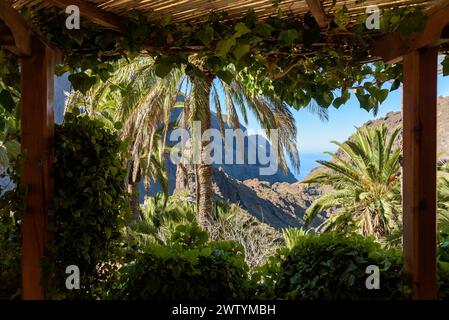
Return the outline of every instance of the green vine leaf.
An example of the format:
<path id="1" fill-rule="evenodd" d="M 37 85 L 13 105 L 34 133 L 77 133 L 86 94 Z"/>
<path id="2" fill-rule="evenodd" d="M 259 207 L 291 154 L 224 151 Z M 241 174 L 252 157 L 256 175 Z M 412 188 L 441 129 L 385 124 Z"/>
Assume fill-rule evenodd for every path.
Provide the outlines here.
<path id="1" fill-rule="evenodd" d="M 334 103 L 332 103 L 334 107 L 338 109 L 340 106 L 344 104 L 343 98 L 342 97 L 338 97 L 332 102 Z"/>
<path id="2" fill-rule="evenodd" d="M 251 30 L 243 23 L 237 23 L 234 28 L 235 32 L 234 37 L 237 38 L 238 38 L 246 34 L 251 32 Z"/>
<path id="3" fill-rule="evenodd" d="M 390 92 L 396 90 L 400 87 L 401 81 L 399 79 L 395 79 L 392 84 L 390 90 Z"/>
<path id="4" fill-rule="evenodd" d="M 365 94 L 364 95 L 363 90 L 357 90 L 355 94 L 360 104 L 360 107 L 368 111 L 372 110 L 371 109 L 369 100 L 370 96 L 369 94 Z"/>
<path id="5" fill-rule="evenodd" d="M 233 51 L 233 53 L 237 60 L 239 60 L 250 51 L 250 45 L 248 44 L 239 44 L 241 43 L 237 44 Z"/>
<path id="6" fill-rule="evenodd" d="M 294 41 L 298 39 L 299 38 L 299 34 L 297 30 L 293 29 L 288 29 L 290 30 L 284 30 L 280 32 L 279 36 L 279 40 L 283 42 L 285 45 L 290 46 L 294 43 Z"/>
<path id="7" fill-rule="evenodd" d="M 69 75 L 68 79 L 71 83 L 74 89 L 75 90 L 79 91 L 84 94 L 97 82 L 97 77 L 95 76 L 90 76 L 83 72 L 79 72 L 81 73 L 76 73 Z"/>
<path id="8" fill-rule="evenodd" d="M 219 41 L 217 45 L 217 54 L 222 57 L 226 57 L 229 52 L 234 45 L 236 44 L 236 40 L 235 37 L 229 37 L 231 38 L 224 39 Z"/>
<path id="9" fill-rule="evenodd" d="M 256 26 L 256 33 L 262 37 L 262 38 L 266 39 L 270 37 L 273 30 L 274 29 L 270 24 L 266 23 L 262 23 Z"/>
<path id="10" fill-rule="evenodd" d="M 378 103 L 383 103 L 386 99 L 388 97 L 389 91 L 388 89 L 379 89 L 374 96 L 380 102 Z"/>
<path id="11" fill-rule="evenodd" d="M 13 111 L 15 107 L 15 103 L 13 98 L 10 92 L 6 90 L 1 90 L 0 93 L 0 106 L 3 106 L 6 111 L 10 113 L 11 112 Z"/>
<path id="12" fill-rule="evenodd" d="M 423 12 L 419 10 L 415 10 L 412 14 L 404 19 L 401 23 L 399 27 L 399 32 L 402 38 L 407 38 L 414 32 L 418 32 L 422 30 L 424 28 L 426 20 L 426 17 Z"/>
<path id="13" fill-rule="evenodd" d="M 156 75 L 161 78 L 163 78 L 167 76 L 171 71 L 173 67 L 173 63 L 167 62 L 163 61 L 165 62 L 156 63 L 154 66 Z"/>
<path id="14" fill-rule="evenodd" d="M 333 106 L 338 109 L 341 105 L 345 104 L 350 98 L 350 94 L 348 90 L 347 89 L 343 89 L 342 92 L 341 96 L 336 98 L 335 99 L 333 102 Z"/>
<path id="15" fill-rule="evenodd" d="M 343 5 L 340 9 L 336 11 L 335 16 L 333 20 L 337 25 L 339 27 L 343 29 L 346 29 L 347 26 L 350 20 L 350 19 L 346 5 Z"/>
<path id="16" fill-rule="evenodd" d="M 445 76 L 449 75 L 449 55 L 446 55 L 442 62 L 441 61 L 442 67 L 442 71 L 444 76 Z"/>
<path id="17" fill-rule="evenodd" d="M 197 34 L 196 38 L 202 42 L 206 47 L 209 47 L 214 35 L 214 30 L 211 26 L 207 25 L 199 32 Z"/>
<path id="18" fill-rule="evenodd" d="M 172 23 L 172 19 L 171 15 L 167 15 L 163 16 L 163 17 L 161 21 L 161 26 L 167 26 L 171 24 Z"/>
<path id="19" fill-rule="evenodd" d="M 221 70 L 216 73 L 216 74 L 219 78 L 229 85 L 232 81 L 234 78 L 234 76 L 230 71 L 226 70 Z"/>

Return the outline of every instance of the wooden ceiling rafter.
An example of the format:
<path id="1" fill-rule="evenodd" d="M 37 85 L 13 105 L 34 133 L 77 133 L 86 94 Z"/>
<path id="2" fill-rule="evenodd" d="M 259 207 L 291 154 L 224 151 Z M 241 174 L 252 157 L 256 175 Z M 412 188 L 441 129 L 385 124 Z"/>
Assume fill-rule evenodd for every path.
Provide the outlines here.
<path id="1" fill-rule="evenodd" d="M 330 16 L 338 8 L 345 5 L 352 19 L 353 14 L 358 15 L 363 14 L 367 6 L 375 5 L 381 8 L 415 5 L 429 6 L 437 0 L 367 0 L 361 2 L 357 0 L 342 0 L 335 3 L 331 0 L 283 0 L 274 6 L 272 0 L 236 0 L 232 1 L 226 0 L 115 0 L 76 0 L 72 1 L 56 0 L 14 0 L 14 6 L 19 7 L 32 7 L 36 9 L 48 9 L 56 4 L 61 7 L 69 3 L 75 5 L 78 1 L 88 8 L 82 12 L 91 11 L 92 7 L 96 9 L 101 21 L 105 21 L 102 16 L 109 14 L 120 16 L 125 15 L 131 10 L 136 10 L 145 15 L 160 17 L 170 15 L 174 22 L 184 22 L 196 24 L 204 20 L 211 11 L 227 11 L 230 19 L 238 19 L 245 15 L 248 9 L 253 10 L 259 19 L 265 19 L 271 16 L 277 16 L 279 12 L 288 17 L 301 17 L 309 11 L 311 6 L 316 6 L 319 10 L 313 9 L 320 22 L 323 16 L 323 12 Z"/>
<path id="2" fill-rule="evenodd" d="M 371 52 L 373 56 L 381 58 L 387 63 L 395 63 L 401 61 L 403 56 L 417 49 L 439 45 L 445 42 L 449 42 L 449 38 L 442 37 L 443 32 L 449 24 L 449 0 L 443 0 L 438 2 L 438 4 L 429 8 L 426 12 L 427 17 L 424 29 L 418 33 L 414 33 L 407 39 L 402 38 L 399 33 L 387 34 L 375 42 L 372 46 Z"/>
<path id="3" fill-rule="evenodd" d="M 3 23 L 2 31 L 0 34 L 0 44 L 18 56 L 29 56 L 31 48 L 31 31 L 25 20 L 18 11 L 13 8 L 11 0 L 2 0 L 0 3 L 0 19 Z"/>
<path id="4" fill-rule="evenodd" d="M 43 0 L 46 2 L 56 6 L 63 9 L 71 5 L 77 6 L 80 10 L 80 14 L 85 17 L 90 19 L 90 20 L 103 27 L 119 32 L 124 33 L 124 29 L 121 25 L 119 17 L 114 14 L 108 12 L 96 6 L 91 3 L 84 0 Z"/>
<path id="5" fill-rule="evenodd" d="M 15 46 L 14 36 L 13 35 L 10 30 L 6 24 L 5 25 L 1 19 L 0 21 L 0 45 L 7 46 Z"/>
<path id="6" fill-rule="evenodd" d="M 326 28 L 328 25 L 329 21 L 324 11 L 323 6 L 320 0 L 306 0 L 306 2 L 309 8 L 312 15 L 318 24 L 321 28 Z"/>

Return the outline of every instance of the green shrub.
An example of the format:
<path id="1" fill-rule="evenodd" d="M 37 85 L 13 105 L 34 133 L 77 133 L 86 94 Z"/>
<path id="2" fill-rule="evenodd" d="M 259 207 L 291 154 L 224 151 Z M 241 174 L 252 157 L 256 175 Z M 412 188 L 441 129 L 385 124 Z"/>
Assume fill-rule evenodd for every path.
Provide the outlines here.
<path id="1" fill-rule="evenodd" d="M 449 299 L 449 228 L 444 228 L 439 231 L 438 234 L 437 252 L 438 256 L 438 278 L 439 294 L 439 298 L 444 300 Z"/>
<path id="2" fill-rule="evenodd" d="M 290 250 L 286 248 L 279 250 L 277 254 L 270 259 L 267 264 L 259 268 L 254 275 L 254 280 L 258 287 L 258 296 L 262 298 L 283 299 L 302 299 L 306 300 L 319 299 L 395 299 L 407 297 L 408 291 L 403 277 L 401 256 L 398 251 L 384 251 L 380 245 L 371 239 L 356 235 L 348 237 L 332 234 L 325 234 L 319 235 L 311 234 L 305 236 Z M 380 270 L 380 290 L 367 290 L 365 283 L 368 276 L 365 269 L 370 265 L 377 265 Z"/>
<path id="3" fill-rule="evenodd" d="M 67 113 L 63 125 L 56 126 L 55 153 L 55 192 L 54 211 L 50 218 L 54 239 L 52 247 L 52 256 L 55 262 L 48 266 L 51 277 L 50 295 L 54 298 L 101 298 L 104 290 L 101 286 L 111 273 L 109 272 L 115 267 L 110 263 L 121 236 L 121 230 L 125 223 L 125 216 L 128 212 L 128 205 L 125 190 L 126 171 L 122 157 L 125 147 L 114 130 L 107 128 L 101 121 L 74 113 Z M 81 282 L 81 289 L 70 291 L 65 288 L 65 268 L 70 265 L 76 265 L 80 268 Z"/>
<path id="4" fill-rule="evenodd" d="M 19 116 L 20 84 L 19 64 L 16 57 L 6 50 L 0 49 L 0 172 L 0 299 L 15 299 L 20 298 L 21 288 L 21 261 L 20 257 L 21 247 L 20 221 L 24 208 L 24 191 L 20 184 L 20 168 L 21 164 L 20 145 L 20 120 Z M 5 184 L 6 180 L 10 183 Z"/>
<path id="5" fill-rule="evenodd" d="M 23 193 L 21 189 L 16 188 L 6 192 L 0 197 L 0 300 L 5 299 L 15 299 L 20 298 L 21 288 L 21 258 L 20 260 L 21 247 L 20 216 L 23 211 Z"/>
<path id="6" fill-rule="evenodd" d="M 310 232 L 312 232 L 312 230 L 310 229 L 306 231 L 302 228 L 300 229 L 292 227 L 289 227 L 282 230 L 283 239 L 285 243 L 285 246 L 290 250 L 294 247 Z"/>
<path id="7" fill-rule="evenodd" d="M 150 299 L 159 300 L 182 299 L 248 299 L 249 293 L 248 268 L 244 260 L 244 254 L 242 246 L 234 242 L 225 241 L 223 242 L 214 242 L 194 248 L 186 249 L 178 244 L 173 244 L 165 246 L 159 245 L 149 246 L 146 251 L 132 263 L 122 269 L 123 275 L 123 287 L 119 296 L 125 299 Z"/>
<path id="8" fill-rule="evenodd" d="M 15 184 L 15 188 L 9 190 L 3 189 L 0 185 L 0 300 L 5 299 L 19 299 L 21 292 L 21 231 L 20 226 L 21 217 L 24 211 L 24 188 L 20 185 L 19 168 L 21 163 L 20 156 L 10 160 L 11 166 L 3 170 L 0 174 L 0 178 L 8 177 L 11 182 Z"/>
<path id="9" fill-rule="evenodd" d="M 208 233 L 199 227 L 199 226 L 196 222 L 188 225 L 178 225 L 170 236 L 168 243 L 181 246 L 183 248 L 197 248 L 202 246 L 206 244 L 208 240 Z"/>
<path id="10" fill-rule="evenodd" d="M 189 224 L 196 221 L 196 214 L 194 205 L 188 201 L 184 201 L 175 196 L 171 196 L 166 199 L 159 193 L 153 197 L 146 197 L 144 202 L 140 207 L 140 217 L 132 222 L 128 227 L 125 234 L 127 245 L 133 250 L 138 250 L 138 248 L 153 243 L 166 244 L 172 233 L 178 225 Z"/>
<path id="11" fill-rule="evenodd" d="M 2 209 L 0 211 L 0 300 L 7 299 L 20 298 L 21 278 L 20 270 L 21 271 L 20 253 L 21 251 L 20 242 L 20 225 L 14 216 L 14 214 Z"/>

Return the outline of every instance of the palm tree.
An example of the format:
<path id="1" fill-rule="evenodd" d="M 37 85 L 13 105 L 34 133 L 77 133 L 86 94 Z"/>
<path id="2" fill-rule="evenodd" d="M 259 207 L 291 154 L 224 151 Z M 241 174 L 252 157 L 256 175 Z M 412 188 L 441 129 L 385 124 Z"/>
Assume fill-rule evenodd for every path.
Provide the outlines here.
<path id="1" fill-rule="evenodd" d="M 294 169 L 299 169 L 299 157 L 296 145 L 296 128 L 293 117 L 287 105 L 275 96 L 268 97 L 250 93 L 241 82 L 239 76 L 230 69 L 233 78 L 229 83 L 213 76 L 202 67 L 202 60 L 196 57 L 191 57 L 188 72 L 185 67 L 174 68 L 161 79 L 155 75 L 155 62 L 152 58 L 142 57 L 129 62 L 121 61 L 118 65 L 116 74 L 105 83 L 101 83 L 92 90 L 90 104 L 94 110 L 97 103 L 106 95 L 113 95 L 117 105 L 113 108 L 117 119 L 124 121 L 123 135 L 131 141 L 132 165 L 132 181 L 136 180 L 140 169 L 145 175 L 142 165 L 142 154 L 151 155 L 155 145 L 155 133 L 163 125 L 162 146 L 160 150 L 164 150 L 166 134 L 168 130 L 171 112 L 177 105 L 177 97 L 184 96 L 183 111 L 177 124 L 191 130 L 194 121 L 201 121 L 201 134 L 211 127 L 211 107 L 215 108 L 222 132 L 224 132 L 224 116 L 222 112 L 225 106 L 228 124 L 239 128 L 239 113 L 247 124 L 247 115 L 250 110 L 262 126 L 268 137 L 271 137 L 270 131 L 274 129 L 278 130 L 278 142 L 274 149 L 278 151 L 278 161 L 282 169 L 287 169 L 285 155 L 288 156 Z M 202 162 L 195 166 L 196 173 L 198 221 L 200 225 L 205 226 L 212 213 L 212 167 Z M 324 119 L 327 115 L 326 111 L 311 105 L 310 109 Z M 209 142 L 201 142 L 201 155 Z M 219 92 L 223 92 L 224 102 L 220 101 Z M 86 100 L 84 96 L 77 101 Z"/>
<path id="2" fill-rule="evenodd" d="M 299 157 L 296 144 L 296 128 L 293 117 L 286 104 L 275 96 L 264 96 L 248 92 L 237 73 L 231 68 L 227 70 L 233 75 L 231 82 L 226 82 L 208 73 L 202 65 L 203 61 L 195 56 L 191 59 L 194 71 L 188 74 L 191 86 L 190 98 L 191 104 L 188 108 L 191 120 L 196 121 L 201 120 L 201 135 L 211 127 L 211 106 L 215 107 L 216 112 L 222 134 L 224 134 L 224 122 L 222 103 L 219 96 L 219 91 L 223 92 L 227 117 L 227 123 L 237 129 L 240 127 L 239 111 L 246 124 L 248 111 L 251 111 L 270 139 L 272 139 L 271 130 L 278 130 L 279 136 L 277 141 L 272 140 L 272 144 L 277 143 L 274 148 L 277 152 L 278 161 L 282 169 L 286 171 L 287 167 L 284 154 L 286 153 L 290 160 L 294 169 L 299 170 Z M 211 217 L 212 209 L 212 166 L 202 162 L 196 166 L 198 221 L 201 226 L 206 226 Z M 310 106 L 309 110 L 316 111 L 322 118 L 327 116 L 326 111 Z M 202 140 L 200 152 L 203 160 L 205 148 L 210 142 Z"/>
<path id="3" fill-rule="evenodd" d="M 306 211 L 305 218 L 308 222 L 325 210 L 333 210 L 328 219 L 320 226 L 323 230 L 356 231 L 364 235 L 374 235 L 377 239 L 391 234 L 400 224 L 401 210 L 401 185 L 399 172 L 400 166 L 400 149 L 393 149 L 393 144 L 400 130 L 396 128 L 389 138 L 387 127 L 383 125 L 375 128 L 358 129 L 353 139 L 340 143 L 333 141 L 340 149 L 340 153 L 327 153 L 334 158 L 330 161 L 317 161 L 328 169 L 303 182 L 332 186 L 333 190 L 314 201 Z"/>
<path id="4" fill-rule="evenodd" d="M 144 202 L 141 206 L 139 218 L 135 220 L 128 226 L 127 231 L 128 235 L 135 239 L 141 245 L 145 245 L 151 243 L 160 243 L 165 244 L 170 235 L 178 225 L 192 224 L 195 220 L 195 215 L 194 206 L 190 202 L 184 201 L 174 197 L 170 197 L 164 200 L 159 193 L 154 197 L 146 197 Z"/>

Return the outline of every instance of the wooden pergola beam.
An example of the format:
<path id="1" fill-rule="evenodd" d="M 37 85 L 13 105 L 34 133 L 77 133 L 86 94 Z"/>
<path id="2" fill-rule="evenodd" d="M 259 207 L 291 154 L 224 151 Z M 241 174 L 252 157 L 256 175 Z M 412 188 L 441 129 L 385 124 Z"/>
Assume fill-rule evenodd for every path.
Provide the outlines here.
<path id="1" fill-rule="evenodd" d="M 4 40 L 2 43 L 7 49 L 20 56 L 25 56 L 30 55 L 31 31 L 26 22 L 20 14 L 12 6 L 10 0 L 2 0 L 0 3 L 0 19 L 8 28 L 14 39 L 14 43 L 12 45 L 10 39 L 8 41 Z M 8 37 L 8 35 L 4 35 L 2 36 Z"/>
<path id="2" fill-rule="evenodd" d="M 42 271 L 41 266 L 42 258 L 46 256 L 47 245 L 51 237 L 48 227 L 48 213 L 53 200 L 53 182 L 54 100 L 54 80 L 56 59 L 60 57 L 61 52 L 51 47 L 38 37 L 34 35 L 21 15 L 11 4 L 11 0 L 0 0 L 0 45 L 8 49 L 20 57 L 21 73 L 21 131 L 21 151 L 24 161 L 22 165 L 21 184 L 26 188 L 25 201 L 25 211 L 21 222 L 22 240 L 21 258 L 22 292 L 22 299 L 45 299 L 45 290 L 42 286 Z"/>
<path id="3" fill-rule="evenodd" d="M 11 32 L 7 26 L 0 20 L 0 45 L 3 46 L 7 47 L 11 47 L 15 46 L 15 42 L 13 34 Z"/>
<path id="4" fill-rule="evenodd" d="M 45 291 L 41 284 L 41 260 L 46 254 L 47 244 L 50 238 L 50 234 L 47 226 L 48 214 L 53 198 L 53 178 L 54 104 L 55 52 L 38 38 L 32 36 L 31 49 L 31 56 L 21 58 L 21 149 L 26 158 L 23 166 L 21 180 L 27 191 L 25 199 L 26 209 L 22 222 L 22 299 L 45 299 Z"/>
<path id="5" fill-rule="evenodd" d="M 322 5 L 320 0 L 306 0 L 306 2 L 312 15 L 315 19 L 318 24 L 321 28 L 324 28 L 328 26 L 328 20 L 326 16 Z"/>
<path id="6" fill-rule="evenodd" d="M 80 10 L 80 14 L 101 26 L 119 32 L 123 33 L 124 31 L 120 21 L 119 17 L 111 13 L 105 11 L 94 5 L 83 0 L 44 0 L 47 2 L 63 9 L 67 8 L 68 6 L 73 5 L 77 6 Z"/>
<path id="7" fill-rule="evenodd" d="M 393 34 L 387 34 L 374 43 L 371 49 L 372 56 L 382 58 L 383 61 L 387 63 L 395 63 L 403 59 L 402 57 L 415 50 L 426 47 L 436 46 L 449 40 L 441 37 L 443 30 L 449 23 L 449 0 L 445 0 L 438 3 L 438 5 L 430 8 L 427 12 L 427 18 L 424 29 L 420 32 L 414 33 L 407 39 L 403 39 L 398 32 Z"/>
<path id="8" fill-rule="evenodd" d="M 404 269 L 410 278 L 413 299 L 437 299 L 436 270 L 436 207 L 437 115 L 437 65 L 438 47 L 416 50 L 403 57 L 403 65 L 403 188 L 403 231 Z"/>

